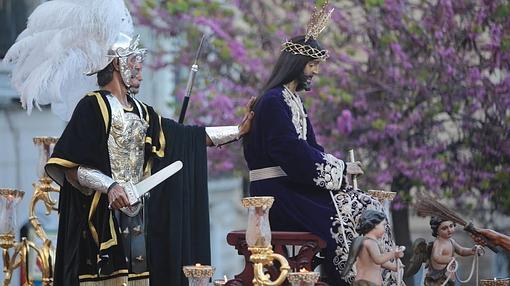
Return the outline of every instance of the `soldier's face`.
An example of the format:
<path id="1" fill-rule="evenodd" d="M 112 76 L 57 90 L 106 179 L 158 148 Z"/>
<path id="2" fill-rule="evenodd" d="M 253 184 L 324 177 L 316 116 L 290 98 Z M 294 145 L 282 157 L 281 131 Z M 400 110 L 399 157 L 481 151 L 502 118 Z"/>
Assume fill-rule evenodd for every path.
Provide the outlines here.
<path id="1" fill-rule="evenodd" d="M 130 82 L 130 92 L 133 94 L 137 94 L 141 85 L 141 81 L 143 80 L 142 74 L 143 60 L 143 56 L 136 54 L 134 54 L 129 56 L 128 60 L 128 64 L 131 71 Z"/>

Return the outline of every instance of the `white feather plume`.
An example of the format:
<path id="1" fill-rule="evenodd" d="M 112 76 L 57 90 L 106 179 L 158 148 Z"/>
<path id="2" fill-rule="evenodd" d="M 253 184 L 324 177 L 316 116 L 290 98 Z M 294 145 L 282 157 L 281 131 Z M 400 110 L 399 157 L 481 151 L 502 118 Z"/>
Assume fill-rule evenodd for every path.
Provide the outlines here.
<path id="1" fill-rule="evenodd" d="M 123 0 L 54 0 L 45 2 L 38 6 L 28 19 L 27 27 L 18 37 L 15 43 L 7 52 L 4 61 L 13 65 L 13 69 L 11 79 L 13 87 L 18 91 L 23 106 L 30 115 L 34 106 L 51 104 L 53 113 L 68 121 L 78 101 L 82 98 L 84 94 L 98 88 L 95 76 L 85 76 L 87 71 L 103 69 L 110 60 L 106 55 L 108 49 L 114 42 L 119 32 L 130 35 L 134 32 L 132 20 Z"/>

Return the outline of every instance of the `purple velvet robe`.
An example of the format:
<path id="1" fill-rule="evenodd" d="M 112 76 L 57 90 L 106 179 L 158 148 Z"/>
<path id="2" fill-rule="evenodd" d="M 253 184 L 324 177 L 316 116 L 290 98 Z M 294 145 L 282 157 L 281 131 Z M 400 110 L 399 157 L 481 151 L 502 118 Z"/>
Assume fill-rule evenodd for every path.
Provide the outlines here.
<path id="1" fill-rule="evenodd" d="M 314 233 L 327 242 L 327 248 L 324 254 L 325 258 L 323 265 L 327 278 L 326 282 L 331 285 L 349 285 L 339 276 L 345 266 L 351 242 L 358 235 L 356 231 L 356 222 L 363 211 L 368 208 L 383 210 L 382 205 L 374 198 L 345 184 L 345 165 L 343 161 L 325 152 L 323 147 L 317 143 L 311 123 L 299 97 L 284 87 L 276 87 L 266 92 L 259 100 L 254 109 L 255 115 L 250 133 L 244 140 L 244 155 L 250 171 L 271 167 L 280 167 L 286 175 L 278 177 L 250 181 L 250 196 L 274 196 L 275 200 L 270 212 L 270 221 L 272 230 L 283 231 L 306 231 Z M 384 242 L 387 247 L 392 247 L 390 228 L 388 228 Z M 355 275 L 351 271 L 346 280 L 351 283 Z"/>

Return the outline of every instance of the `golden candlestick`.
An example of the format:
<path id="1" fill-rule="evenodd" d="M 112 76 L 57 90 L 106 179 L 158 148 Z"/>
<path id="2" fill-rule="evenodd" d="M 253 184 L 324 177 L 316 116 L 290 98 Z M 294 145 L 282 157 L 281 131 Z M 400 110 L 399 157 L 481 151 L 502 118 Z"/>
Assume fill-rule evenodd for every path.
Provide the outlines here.
<path id="1" fill-rule="evenodd" d="M 42 244 L 51 243 L 47 237 L 46 233 L 42 227 L 35 213 L 35 207 L 38 201 L 43 201 L 46 211 L 46 215 L 50 215 L 52 210 L 57 211 L 56 204 L 57 202 L 51 198 L 50 193 L 52 192 L 59 193 L 59 188 L 54 186 L 51 178 L 49 178 L 44 170 L 44 167 L 50 156 L 52 146 L 59 140 L 55 137 L 34 137 L 33 140 L 34 144 L 40 149 L 40 162 L 38 168 L 38 173 L 40 177 L 39 181 L 33 184 L 34 192 L 29 207 L 29 220 L 35 229 L 36 233 L 43 242 Z"/>
<path id="2" fill-rule="evenodd" d="M 48 177 L 43 168 L 51 155 L 52 149 L 58 140 L 58 138 L 54 137 L 41 136 L 39 137 L 34 137 L 33 142 L 40 150 L 39 154 L 40 160 L 38 167 L 38 174 L 40 178 L 38 182 L 33 184 L 34 188 L 34 192 L 31 199 L 29 207 L 29 220 L 34 228 L 37 235 L 41 240 L 42 244 L 40 248 L 36 250 L 38 254 L 39 261 L 42 274 L 43 286 L 48 286 L 52 285 L 53 277 L 53 256 L 54 248 L 51 241 L 47 236 L 38 218 L 35 214 L 35 207 L 38 202 L 42 201 L 46 209 L 46 215 L 50 215 L 53 210 L 57 212 L 56 204 L 58 203 L 50 197 L 51 192 L 58 193 L 60 189 L 52 184 L 52 179 Z"/>
<path id="3" fill-rule="evenodd" d="M 42 274 L 42 286 L 51 286 L 53 283 L 53 247 L 35 213 L 35 206 L 39 201 L 43 201 L 46 208 L 46 215 L 50 214 L 52 210 L 56 210 L 56 202 L 50 196 L 51 192 L 59 192 L 59 188 L 52 185 L 52 180 L 48 177 L 44 171 L 44 167 L 50 155 L 53 145 L 57 142 L 58 138 L 52 137 L 34 137 L 33 141 L 40 151 L 39 157 L 40 161 L 37 169 L 39 178 L 38 182 L 34 183 L 34 191 L 29 206 L 29 221 L 33 226 L 37 235 L 42 240 L 42 245 L 38 246 L 33 242 L 23 237 L 20 242 L 15 242 L 15 231 L 16 231 L 14 214 L 16 205 L 22 198 L 25 192 L 9 189 L 0 189 L 0 200 L 5 201 L 0 208 L 0 245 L 3 249 L 3 261 L 4 265 L 3 270 L 5 274 L 3 286 L 10 285 L 13 270 L 22 265 L 27 265 L 28 258 L 31 249 L 35 251 Z M 30 269 L 26 268 L 26 281 L 24 285 L 33 285 L 29 273 Z M 12 257 L 9 251 L 12 248 L 13 250 Z"/>
<path id="4" fill-rule="evenodd" d="M 15 233 L 17 229 L 16 214 L 16 205 L 20 202 L 24 195 L 24 192 L 13 189 L 1 188 L 0 193 L 0 245 L 3 249 L 3 259 L 4 265 L 3 269 L 4 275 L 4 286 L 9 285 L 12 278 L 12 274 L 13 270 L 20 266 L 27 258 L 29 245 L 25 239 L 20 242 L 15 242 Z M 14 250 L 12 257 L 9 251 L 12 247 Z"/>
<path id="5" fill-rule="evenodd" d="M 248 227 L 246 231 L 246 241 L 248 245 L 248 249 L 251 253 L 250 260 L 254 265 L 254 278 L 252 282 L 254 286 L 267 286 L 280 285 L 286 280 L 290 267 L 287 260 L 283 256 L 272 251 L 271 238 L 271 231 L 269 223 L 269 211 L 274 201 L 274 197 L 251 197 L 241 199 L 244 207 L 248 208 Z M 280 275 L 276 280 L 272 281 L 270 276 L 264 272 L 264 267 L 272 265 L 274 260 L 280 262 Z"/>

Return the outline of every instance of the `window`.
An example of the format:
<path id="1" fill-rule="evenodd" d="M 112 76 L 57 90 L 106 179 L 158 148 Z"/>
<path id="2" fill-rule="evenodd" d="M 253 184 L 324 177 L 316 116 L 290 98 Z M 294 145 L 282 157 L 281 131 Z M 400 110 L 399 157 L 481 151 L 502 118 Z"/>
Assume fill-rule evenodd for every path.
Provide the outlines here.
<path id="1" fill-rule="evenodd" d="M 28 0 L 0 0 L 0 58 L 4 57 L 7 51 L 14 43 L 17 37 L 26 27 L 27 20 L 29 15 L 42 1 Z"/>

